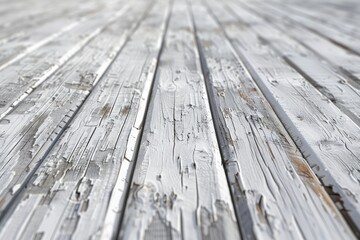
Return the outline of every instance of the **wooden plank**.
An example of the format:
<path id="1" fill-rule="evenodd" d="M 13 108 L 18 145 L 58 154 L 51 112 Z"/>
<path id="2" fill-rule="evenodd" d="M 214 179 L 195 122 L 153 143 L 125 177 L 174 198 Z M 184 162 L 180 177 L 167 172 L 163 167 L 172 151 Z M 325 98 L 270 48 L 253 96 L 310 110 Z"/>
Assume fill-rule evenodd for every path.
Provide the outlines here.
<path id="1" fill-rule="evenodd" d="M 301 16 L 297 14 L 289 8 L 277 5 L 276 7 L 270 4 L 264 4 L 274 11 L 275 13 L 280 12 L 282 16 L 286 16 L 287 19 L 291 20 L 292 23 L 300 25 L 308 29 L 312 32 L 345 49 L 356 54 L 360 55 L 360 45 L 358 44 L 359 38 L 348 35 L 345 34 L 336 28 L 311 20 L 311 18 Z M 258 4 L 255 5 L 258 6 Z"/>
<path id="2" fill-rule="evenodd" d="M 360 20 L 355 20 L 358 14 L 351 15 L 353 22 L 348 22 L 346 18 L 344 18 L 342 13 L 325 11 L 317 7 L 313 8 L 310 6 L 305 6 L 302 4 L 296 3 L 298 4 L 284 4 L 282 5 L 288 9 L 291 9 L 292 12 L 317 22 L 328 26 L 336 29 L 350 36 L 358 38 L 360 35 L 360 33 L 357 28 L 356 21 Z M 346 11 L 347 14 L 352 12 Z M 336 16 L 336 18 L 333 17 Z"/>
<path id="3" fill-rule="evenodd" d="M 358 4 L 357 1 L 347 1 L 345 2 L 343 1 L 338 4 L 336 3 L 339 3 L 339 1 L 331 3 L 328 1 L 322 1 L 324 2 L 316 1 L 312 1 L 310 6 L 309 3 L 311 2 L 308 2 L 306 8 L 309 9 L 317 9 L 317 10 L 320 14 L 324 14 L 327 15 L 327 18 L 334 18 L 336 15 L 336 19 L 341 20 L 341 22 L 352 25 L 356 26 L 359 20 L 360 20 L 359 15 L 359 9 L 356 9 Z M 304 5 L 303 2 L 297 2 L 296 5 L 301 7 Z"/>
<path id="4" fill-rule="evenodd" d="M 294 68 L 326 97 L 324 99 L 332 102 L 342 111 L 347 115 L 356 123 L 360 126 L 360 91 L 354 87 L 342 76 L 338 74 L 332 69 L 331 65 L 325 63 L 322 59 L 306 48 L 288 36 L 283 32 L 280 31 L 263 19 L 251 12 L 252 8 L 247 10 L 240 6 L 232 4 L 230 7 L 237 10 L 236 12 L 241 22 L 249 27 L 254 29 L 264 43 L 271 47 L 275 51 L 289 64 Z"/>
<path id="5" fill-rule="evenodd" d="M 77 3 L 74 2 L 70 3 L 63 2 L 65 3 L 55 5 L 50 3 L 48 5 L 43 3 L 43 6 L 33 6 L 36 10 L 30 14 L 24 15 L 24 12 L 18 11 L 12 11 L 11 19 L 0 20 L 4 23 L 0 27 L 0 45 L 5 44 L 18 38 L 24 38 L 30 35 L 33 30 L 42 25 L 46 23 L 55 19 L 63 17 L 64 13 L 66 15 L 73 12 L 75 13 L 79 11 L 75 7 L 77 4 L 84 5 L 81 1 Z M 82 7 L 82 11 L 86 7 L 87 10 L 90 7 L 95 7 L 94 4 L 88 4 Z M 26 13 L 29 11 L 26 11 L 27 7 L 23 6 L 21 9 Z M 101 6 L 95 6 L 96 8 Z"/>
<path id="6" fill-rule="evenodd" d="M 189 10 L 184 1 L 175 1 L 164 46 L 157 71 L 155 85 L 141 143 L 134 174 L 119 237 L 121 239 L 239 239 L 240 237 L 228 186 L 217 143 L 206 90 L 196 46 Z"/>
<path id="7" fill-rule="evenodd" d="M 90 94 L 95 86 L 126 43 L 146 12 L 147 8 L 151 2 L 145 4 L 138 2 L 133 2 L 131 8 L 121 16 L 121 21 L 116 21 L 104 30 L 102 34 L 93 40 L 46 82 L 37 89 L 11 113 L 7 117 L 8 121 L 0 126 L 1 137 L 0 142 L 0 197 L 1 201 L 0 210 L 1 220 L 16 200 L 16 197 L 26 185 L 50 150 L 60 137 L 68 125 Z"/>
<path id="8" fill-rule="evenodd" d="M 43 15 L 47 15 L 48 11 L 53 11 L 57 8 L 58 12 L 59 12 L 69 7 L 73 6 L 73 2 L 65 0 L 58 4 L 54 5 L 53 3 L 45 1 L 37 1 L 31 0 L 29 1 L 23 1 L 17 5 L 2 6 L 0 12 L 0 22 L 1 20 L 0 28 L 2 32 L 5 29 L 9 28 L 25 20 L 35 20 Z"/>
<path id="9" fill-rule="evenodd" d="M 321 17 L 322 21 L 326 22 L 336 20 L 340 23 L 347 25 L 351 25 L 356 26 L 359 19 L 358 12 L 360 11 L 354 7 L 358 5 L 356 2 L 358 1 L 341 1 L 339 5 L 336 4 L 336 2 L 331 3 L 330 1 L 326 0 L 324 1 L 293 1 L 289 2 L 279 1 L 272 1 L 275 5 L 280 7 L 282 5 L 290 6 L 299 9 L 297 10 L 303 9 L 308 15 L 311 12 L 317 13 L 317 17 Z M 338 30 L 343 30 L 342 28 Z"/>
<path id="10" fill-rule="evenodd" d="M 16 38 L 6 42 L 6 44 L 0 45 L 0 71 L 27 55 L 29 53 L 39 48 L 61 35 L 69 31 L 74 28 L 78 25 L 85 21 L 96 13 L 96 10 L 89 8 L 90 9 L 84 8 L 78 8 L 75 12 L 71 11 L 64 15 L 60 18 L 56 18 L 50 21 L 45 24 L 35 28 L 23 37 Z M 94 7 L 97 8 L 96 4 Z"/>
<path id="11" fill-rule="evenodd" d="M 340 213 L 303 157 L 267 101 L 238 58 L 234 49 L 224 35 L 221 28 L 201 4 L 194 4 L 193 12 L 201 57 L 207 77 L 211 105 L 218 137 L 220 143 L 222 155 L 226 163 L 225 167 L 233 195 L 233 199 L 241 230 L 244 239 L 350 239 L 354 237 Z"/>
<path id="12" fill-rule="evenodd" d="M 120 15 L 124 13 L 129 6 L 122 4 L 115 5 L 113 11 L 108 10 L 100 13 L 51 41 L 39 49 L 30 53 L 25 57 L 3 69 L 0 73 L 0 121 L 4 119 L 7 115 L 38 87 L 58 70 L 87 44 L 94 38 L 100 34 L 107 26 L 118 19 Z"/>
<path id="13" fill-rule="evenodd" d="M 270 22 L 282 31 L 285 32 L 295 40 L 310 50 L 322 57 L 326 61 L 332 64 L 334 68 L 338 73 L 343 75 L 353 81 L 355 86 L 360 89 L 360 57 L 348 51 L 312 32 L 299 25 L 296 25 L 286 18 L 285 14 L 278 12 L 275 14 L 268 14 L 273 10 L 263 5 L 262 5 L 261 9 L 257 7 L 258 11 L 261 11 L 262 15 L 266 16 L 266 20 Z M 244 4 L 250 4 L 247 2 L 243 1 Z"/>
<path id="14" fill-rule="evenodd" d="M 360 224 L 360 207 L 359 200 L 360 190 L 359 185 L 360 173 L 360 131 L 359 127 L 330 102 L 324 101 L 322 95 L 298 73 L 283 61 L 267 45 L 263 44 L 256 33 L 242 24 L 229 7 L 225 12 L 223 6 L 212 2 L 212 10 L 224 30 L 242 61 L 272 106 L 276 113 L 310 165 L 323 184 L 327 187 L 327 191 L 333 191 L 333 197 L 337 198 L 336 204 L 342 209 L 342 213 L 351 218 L 354 225 L 353 230 L 357 231 Z"/>
<path id="15" fill-rule="evenodd" d="M 168 9 L 168 1 L 162 1 L 156 3 L 114 62 L 99 84 L 92 93 L 79 111 L 60 141 L 56 144 L 21 195 L 21 199 L 14 212 L 10 217 L 6 227 L 1 236 L 5 238 L 14 239 L 14 233 L 20 238 L 27 238 L 43 233 L 43 238 L 69 238 L 80 239 L 99 238 L 112 189 L 115 183 L 118 171 L 122 163 L 119 159 L 124 155 L 129 135 L 140 107 L 142 92 L 145 86 L 151 84 L 161 45 Z M 23 231 L 12 231 L 19 228 Z"/>

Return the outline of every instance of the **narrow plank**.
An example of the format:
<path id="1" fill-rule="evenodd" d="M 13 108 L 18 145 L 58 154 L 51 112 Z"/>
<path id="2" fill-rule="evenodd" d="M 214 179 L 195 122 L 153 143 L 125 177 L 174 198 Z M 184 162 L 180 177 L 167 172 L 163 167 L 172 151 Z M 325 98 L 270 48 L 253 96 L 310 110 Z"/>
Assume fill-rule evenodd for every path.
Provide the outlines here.
<path id="1" fill-rule="evenodd" d="M 260 37 L 264 44 L 266 44 L 279 54 L 282 58 L 294 68 L 325 96 L 325 100 L 331 101 L 342 111 L 347 115 L 360 127 L 360 90 L 355 88 L 343 77 L 335 72 L 330 65 L 325 63 L 322 59 L 296 41 L 274 27 L 266 21 L 258 16 L 250 12 L 242 7 L 235 4 L 231 4 L 230 7 L 235 10 L 241 22 L 249 27 L 254 29 Z"/>
<path id="2" fill-rule="evenodd" d="M 360 45 L 358 44 L 359 40 L 358 38 L 347 35 L 342 32 L 336 28 L 320 23 L 311 20 L 311 18 L 301 16 L 297 14 L 290 8 L 283 7 L 283 5 L 277 5 L 275 8 L 272 4 L 264 3 L 271 9 L 276 13 L 281 12 L 282 16 L 286 16 L 286 18 L 291 20 L 294 24 L 298 24 L 308 29 L 314 33 L 342 47 L 347 50 L 360 55 Z"/>
<path id="3" fill-rule="evenodd" d="M 238 58 L 234 49 L 224 35 L 221 28 L 212 17 L 201 3 L 193 5 L 193 13 L 195 21 L 201 56 L 207 78 L 208 87 L 211 94 L 210 100 L 218 137 L 225 165 L 242 234 L 244 239 L 350 239 L 354 237 L 342 216 L 303 157 L 258 87 Z"/>
<path id="4" fill-rule="evenodd" d="M 75 4 L 69 1 L 64 1 L 60 3 L 55 5 L 52 3 L 45 1 L 21 1 L 23 2 L 16 7 L 8 7 L 7 10 L 5 6 L 3 6 L 2 9 L 5 8 L 5 9 L 1 14 L 0 18 L 1 24 L 0 23 L 1 34 L 4 30 L 15 26 L 19 24 L 26 24 L 23 20 L 35 20 L 42 17 L 42 16 L 52 12 L 57 8 L 58 12 L 60 12 L 65 9 L 74 5 Z"/>
<path id="5" fill-rule="evenodd" d="M 189 11 L 184 1 L 175 1 L 164 45 L 156 75 L 155 86 L 150 104 L 150 109 L 146 119 L 144 130 L 131 187 L 119 236 L 120 239 L 240 239 L 239 233 L 230 194 L 217 143 L 206 90 L 196 46 Z"/>
<path id="6" fill-rule="evenodd" d="M 0 70 L 2 70 L 25 56 L 29 53 L 41 47 L 52 40 L 76 27 L 78 25 L 85 21 L 96 13 L 95 9 L 100 6 L 93 5 L 93 8 L 85 9 L 79 8 L 78 7 L 75 11 L 71 11 L 64 15 L 60 18 L 56 18 L 50 21 L 46 22 L 46 24 L 34 28 L 27 36 L 18 38 L 12 39 L 12 41 L 7 41 L 6 44 L 0 45 Z"/>
<path id="7" fill-rule="evenodd" d="M 79 111 L 59 142 L 55 145 L 22 194 L 19 203 L 11 216 L 1 236 L 10 239 L 14 239 L 14 233 L 19 238 L 27 238 L 41 234 L 46 238 L 69 238 L 80 239 L 99 238 L 112 189 L 115 183 L 118 171 L 122 163 L 119 160 L 124 154 L 131 129 L 135 122 L 141 99 L 141 93 L 146 85 L 151 84 L 158 56 L 162 42 L 162 35 L 165 29 L 165 22 L 168 12 L 168 1 L 161 1 L 156 3 L 114 62 L 99 84 Z M 22 229 L 18 233 L 13 229 Z"/>
<path id="8" fill-rule="evenodd" d="M 313 8 L 310 6 L 303 6 L 303 4 L 296 3 L 298 4 L 284 4 L 284 7 L 291 9 L 295 13 L 305 17 L 310 18 L 314 21 L 316 21 L 319 23 L 324 24 L 330 27 L 335 28 L 339 31 L 341 31 L 346 34 L 353 37 L 359 37 L 360 34 L 357 28 L 356 21 L 350 22 L 343 18 L 341 13 L 335 12 L 329 12 L 321 10 L 317 7 Z M 352 20 L 356 18 L 358 14 L 354 14 L 351 16 Z M 336 16 L 336 18 L 333 17 Z"/>
<path id="9" fill-rule="evenodd" d="M 78 54 L 47 81 L 38 88 L 7 117 L 8 121 L 0 127 L 1 136 L 0 155 L 0 196 L 1 200 L 0 213 L 2 219 L 16 200 L 16 197 L 25 186 L 53 146 L 58 140 L 68 125 L 100 79 L 126 43 L 146 12 L 150 2 L 144 4 L 140 1 L 131 3 L 132 7 L 121 16 L 121 21 L 116 21 L 104 30 L 102 34 L 92 41 Z"/>
<path id="10" fill-rule="evenodd" d="M 331 20 L 330 18 L 335 16 L 341 22 L 347 24 L 355 24 L 358 19 L 358 15 L 359 9 L 356 9 L 357 1 L 343 1 L 338 4 L 340 2 L 331 2 L 326 0 L 324 1 L 286 1 L 288 2 L 280 1 L 272 1 L 275 5 L 279 5 L 282 3 L 285 5 L 295 7 L 299 9 L 311 11 L 318 12 L 320 18 L 323 14 L 324 19 Z"/>
<path id="11" fill-rule="evenodd" d="M 360 89 L 360 57 L 348 51 L 312 32 L 299 25 L 294 24 L 294 23 L 287 19 L 287 17 L 279 12 L 276 14 L 269 14 L 272 10 L 265 5 L 261 5 L 261 7 L 251 5 L 248 1 L 241 1 L 245 5 L 252 6 L 252 9 L 257 9 L 256 13 L 257 12 L 261 12 L 261 16 L 266 17 L 266 20 L 270 22 L 277 27 L 282 31 L 285 32 L 295 40 L 310 50 L 322 57 L 326 61 L 332 64 L 338 73 L 343 75 L 355 82 L 354 85 Z"/>
<path id="12" fill-rule="evenodd" d="M 3 69 L 0 76 L 0 120 L 7 121 L 3 119 L 38 87 L 58 70 L 77 53 L 90 41 L 98 35 L 110 24 L 115 21 L 126 11 L 129 6 L 121 2 L 113 6 L 114 10 L 106 9 L 106 11 L 98 14 L 69 31 L 49 42 L 39 49 L 30 53 L 25 57 Z"/>
<path id="13" fill-rule="evenodd" d="M 356 9 L 357 4 L 356 1 L 352 2 L 348 1 L 347 2 L 341 1 L 340 5 L 332 4 L 327 1 L 322 1 L 324 2 L 316 1 L 308 2 L 305 5 L 303 1 L 302 2 L 298 2 L 294 3 L 296 6 L 303 7 L 310 10 L 312 9 L 316 9 L 319 14 L 320 15 L 324 15 L 326 19 L 334 18 L 335 15 L 337 19 L 342 21 L 343 23 L 351 25 L 356 26 L 359 20 L 359 9 Z"/>
<path id="14" fill-rule="evenodd" d="M 272 106 L 276 113 L 310 165 L 323 184 L 327 187 L 327 191 L 332 191 L 334 199 L 344 215 L 354 224 L 353 228 L 356 232 L 360 225 L 360 207 L 359 200 L 360 190 L 359 185 L 360 173 L 360 131 L 359 127 L 338 109 L 333 103 L 323 100 L 323 96 L 298 73 L 288 65 L 275 53 L 268 46 L 263 44 L 256 33 L 241 23 L 229 8 L 224 10 L 224 6 L 212 2 L 212 11 L 220 23 L 242 61 Z"/>
<path id="15" fill-rule="evenodd" d="M 44 24 L 57 18 L 63 17 L 64 14 L 68 14 L 72 12 L 76 13 L 78 12 L 75 7 L 76 6 L 75 2 L 68 3 L 64 2 L 64 3 L 55 5 L 50 3 L 40 7 L 36 6 L 32 6 L 38 11 L 33 12 L 28 15 L 24 15 L 24 13 L 20 11 L 16 11 L 11 15 L 12 19 L 1 20 L 3 21 L 7 21 L 0 26 L 0 43 L 1 45 L 14 40 L 14 39 L 27 37 L 34 29 Z M 87 3 L 86 8 L 88 8 L 95 5 L 94 4 L 88 5 Z M 26 12 L 27 7 L 23 6 L 24 11 Z M 84 3 L 80 2 L 76 3 L 81 5 Z"/>

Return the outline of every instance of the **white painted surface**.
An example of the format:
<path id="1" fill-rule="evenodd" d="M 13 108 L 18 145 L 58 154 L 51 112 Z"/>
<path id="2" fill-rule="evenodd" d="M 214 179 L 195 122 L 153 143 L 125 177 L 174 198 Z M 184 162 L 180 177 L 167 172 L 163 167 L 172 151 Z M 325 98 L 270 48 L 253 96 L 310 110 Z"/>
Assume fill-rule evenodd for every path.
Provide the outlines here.
<path id="1" fill-rule="evenodd" d="M 128 2 L 123 0 L 93 1 L 0 0 L 0 239 L 114 239 L 118 237 L 127 239 L 351 239 L 359 236 L 360 124 L 358 14 L 360 8 L 355 0 L 321 0 L 317 1 L 283 0 L 258 1 L 230 0 L 223 1 L 137 0 Z"/>

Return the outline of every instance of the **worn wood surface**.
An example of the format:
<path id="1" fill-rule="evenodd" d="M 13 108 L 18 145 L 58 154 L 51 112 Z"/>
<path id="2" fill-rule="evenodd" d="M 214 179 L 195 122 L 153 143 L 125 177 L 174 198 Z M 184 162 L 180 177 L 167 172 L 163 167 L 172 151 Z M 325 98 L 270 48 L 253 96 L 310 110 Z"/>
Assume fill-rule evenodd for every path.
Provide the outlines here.
<path id="1" fill-rule="evenodd" d="M 352 224 L 359 225 L 359 204 L 358 200 L 360 191 L 358 178 L 360 164 L 359 159 L 359 144 L 360 128 L 354 122 L 317 91 L 313 85 L 307 82 L 304 77 L 278 58 L 276 53 L 272 52 L 268 46 L 262 42 L 257 33 L 252 29 L 245 26 L 237 32 L 235 27 L 225 25 L 226 18 L 223 22 L 224 29 L 228 34 L 249 71 L 265 95 L 272 104 L 272 106 L 309 163 L 322 182 L 336 193 L 342 195 L 341 202 L 337 202 L 352 219 Z M 231 5 L 228 9 L 230 19 L 236 19 L 235 5 Z M 219 13 L 219 16 L 224 16 L 224 13 Z M 241 21 L 237 20 L 239 26 Z M 218 11 L 219 7 L 214 9 Z"/>
<path id="2" fill-rule="evenodd" d="M 76 114 L 95 86 L 128 40 L 130 34 L 138 26 L 138 22 L 147 10 L 149 4 L 138 4 L 134 3 L 131 9 L 123 12 L 122 21 L 117 21 L 110 25 L 104 32 L 82 49 L 81 53 L 72 59 L 58 72 L 45 82 L 29 97 L 22 101 L 11 114 L 7 115 L 1 126 L 1 147 L 0 151 L 1 161 L 1 196 L 2 200 L 1 213 L 5 212 L 12 202 L 13 197 L 27 182 L 31 178 L 35 171 L 64 131 L 71 120 Z"/>
<path id="3" fill-rule="evenodd" d="M 352 81 L 348 81 L 345 75 L 342 75 L 333 70 L 331 65 L 327 62 L 322 61 L 323 59 L 281 31 L 267 23 L 266 20 L 243 8 L 237 6 L 233 6 L 241 20 L 243 24 L 251 26 L 257 25 L 253 28 L 259 35 L 260 40 L 266 45 L 270 45 L 271 49 L 277 52 L 289 65 L 295 69 L 304 77 L 319 91 L 328 99 L 338 107 L 355 122 L 360 126 L 360 110 L 358 107 L 360 104 L 360 91 L 357 87 L 357 84 Z"/>
<path id="4" fill-rule="evenodd" d="M 348 228 L 334 205 L 289 136 L 270 106 L 236 54 L 234 48 L 229 40 L 221 30 L 221 25 L 217 24 L 215 19 L 208 13 L 206 8 L 195 5 L 194 10 L 194 16 L 201 15 L 201 19 L 195 19 L 199 41 L 199 48 L 203 55 L 204 67 L 208 75 L 210 92 L 213 97 L 213 115 L 218 116 L 216 125 L 222 151 L 234 197 L 235 204 L 241 229 L 246 238 L 266 239 L 271 238 L 275 239 L 318 238 L 348 238 L 352 236 L 351 232 Z M 323 225 L 316 225 L 319 220 L 327 223 Z M 220 11 L 218 16 L 227 16 Z M 215 4 L 213 8 L 220 9 Z"/>
<path id="5" fill-rule="evenodd" d="M 148 80 L 147 76 L 155 69 L 153 65 L 160 47 L 159 42 L 162 30 L 157 27 L 163 23 L 165 18 L 157 14 L 163 10 L 163 4 L 156 4 L 145 18 L 104 77 L 105 78 L 94 90 L 70 125 L 68 130 L 49 155 L 49 159 L 34 173 L 35 177 L 31 181 L 31 185 L 22 195 L 21 203 L 14 213 L 20 217 L 32 213 L 22 222 L 10 222 L 9 231 L 5 232 L 4 237 L 12 239 L 15 233 L 23 238 L 44 232 L 43 237 L 48 238 L 48 234 L 61 238 L 67 237 L 79 238 L 83 237 L 88 238 L 99 235 L 107 207 L 104 203 L 109 201 L 109 196 L 114 184 L 115 177 L 121 164 L 120 158 L 126 150 L 126 139 L 130 132 L 139 105 L 140 93 Z M 21 233 L 12 230 L 26 225 Z M 127 58 L 131 58 L 132 67 L 128 69 Z M 42 219 L 36 227 L 31 224 Z M 73 199 L 69 203 L 60 199 Z M 143 39 L 144 34 L 149 39 Z M 77 225 L 76 230 L 71 226 Z M 45 231 L 52 228 L 54 231 Z M 90 227 L 91 231 L 86 231 Z"/>
<path id="6" fill-rule="evenodd" d="M 0 0 L 0 239 L 355 239 L 360 237 L 360 35 L 359 28 L 360 4 L 355 0 L 281 0 L 259 1 L 239 0 L 211 1 L 199 0 L 134 0 L 88 1 Z"/>
<path id="7" fill-rule="evenodd" d="M 239 239 L 239 232 L 217 143 L 204 80 L 196 47 L 193 28 L 189 11 L 185 1 L 175 1 L 156 75 L 153 96 L 147 118 L 132 184 L 129 195 L 122 227 L 119 238 L 131 239 L 142 238 L 155 240 L 160 238 L 173 239 Z"/>

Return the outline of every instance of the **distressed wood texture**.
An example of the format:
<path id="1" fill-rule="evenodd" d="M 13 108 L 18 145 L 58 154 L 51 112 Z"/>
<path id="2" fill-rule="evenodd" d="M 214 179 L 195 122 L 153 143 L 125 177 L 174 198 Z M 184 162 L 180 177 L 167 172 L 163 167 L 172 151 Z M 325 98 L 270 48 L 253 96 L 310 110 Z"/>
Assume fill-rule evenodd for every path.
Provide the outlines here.
<path id="1" fill-rule="evenodd" d="M 205 7 L 196 4 L 193 9 L 194 16 L 203 16 L 195 19 L 199 47 L 204 65 L 204 70 L 207 74 L 209 91 L 212 98 L 213 115 L 218 116 L 215 122 L 228 176 L 232 191 L 240 226 L 245 239 L 302 239 L 334 238 L 341 239 L 354 237 L 341 215 L 300 153 L 268 103 L 239 59 L 229 41 L 222 32 L 220 27 L 207 11 Z M 324 222 L 319 226 L 318 222 Z"/>
<path id="2" fill-rule="evenodd" d="M 359 29 L 360 5 L 357 0 L 226 0 L 222 1 L 210 0 L 68 0 L 58 1 L 36 0 L 0 0 L 0 239 L 102 239 L 213 239 L 274 239 L 360 239 L 360 33 Z"/>
<path id="3" fill-rule="evenodd" d="M 239 233 L 228 187 L 217 143 L 206 90 L 197 53 L 189 11 L 184 1 L 175 1 L 171 16 L 163 50 L 156 75 L 154 91 L 142 139 L 133 180 L 130 191 L 120 234 L 120 238 L 131 239 L 239 239 Z"/>
<path id="4" fill-rule="evenodd" d="M 308 29 L 303 26 L 292 21 L 288 14 L 268 6 L 266 4 L 261 7 L 255 4 L 251 4 L 255 8 L 263 13 L 262 15 L 266 17 L 266 20 L 270 22 L 280 29 L 288 34 L 293 38 L 304 46 L 318 55 L 326 61 L 332 64 L 334 70 L 352 80 L 360 90 L 360 58 L 354 51 L 350 45 L 345 48 L 330 41 L 317 33 Z M 276 14 L 268 14 L 271 12 Z M 249 4 L 247 1 L 246 4 Z"/>
<path id="5" fill-rule="evenodd" d="M 337 19 L 341 19 L 341 13 L 337 12 L 315 11 L 319 8 L 315 8 L 315 9 L 310 6 L 305 6 L 302 4 L 296 3 L 298 4 L 283 4 L 282 7 L 292 15 L 296 17 L 301 19 L 300 24 L 303 19 L 305 24 L 306 22 L 310 28 L 311 29 L 316 32 L 323 32 L 324 35 L 327 31 L 326 37 L 336 42 L 341 45 L 343 45 L 341 39 L 345 38 L 344 41 L 350 41 L 355 48 L 360 48 L 353 43 L 354 38 L 358 38 L 360 33 L 356 28 L 354 24 L 348 23 L 344 20 L 340 21 Z M 358 14 L 353 14 L 355 15 L 351 15 L 351 19 L 355 22 L 360 20 Z M 336 15 L 336 18 L 333 18 L 332 15 Z M 335 34 L 333 37 L 331 33 Z"/>
<path id="6" fill-rule="evenodd" d="M 128 10 L 129 6 L 122 7 L 119 3 L 119 10 L 114 13 L 113 11 L 101 12 L 82 24 L 77 26 L 65 33 L 48 42 L 44 47 L 29 53 L 23 58 L 16 61 L 16 64 L 12 64 L 1 71 L 0 80 L 0 121 L 37 88 L 48 79 L 93 39 L 104 31 L 107 26 L 120 18 L 123 13 Z"/>
<path id="7" fill-rule="evenodd" d="M 230 6 L 213 3 L 212 11 L 224 29 L 244 64 L 270 103 L 312 168 L 321 180 L 333 193 L 339 207 L 348 217 L 352 218 L 352 223 L 358 228 L 360 224 L 360 206 L 358 201 L 360 192 L 359 181 L 360 163 L 359 159 L 360 153 L 360 129 L 354 122 L 322 94 L 301 75 L 293 69 L 263 42 L 255 30 L 256 26 L 249 27 L 242 23 L 234 9 L 237 3 L 233 4 L 230 0 Z M 336 198 L 336 194 L 340 194 L 341 198 Z"/>
<path id="8" fill-rule="evenodd" d="M 71 237 L 75 239 L 82 238 L 99 237 L 107 208 L 111 191 L 113 187 L 119 167 L 127 145 L 127 139 L 139 108 L 141 93 L 145 85 L 151 83 L 154 69 L 162 37 L 163 28 L 158 28 L 165 22 L 165 14 L 158 14 L 166 10 L 166 4 L 156 3 L 122 51 L 102 80 L 85 103 L 61 139 L 49 154 L 47 160 L 35 173 L 26 190 L 22 193 L 20 202 L 2 235 L 3 238 L 11 239 L 18 238 L 26 239 L 41 234 L 45 238 L 53 237 L 62 239 Z M 22 231 L 13 231 L 22 227 Z"/>
<path id="9" fill-rule="evenodd" d="M 121 21 L 116 21 L 108 26 L 101 34 L 92 41 L 54 75 L 33 92 L 30 96 L 20 103 L 14 111 L 9 114 L 0 126 L 1 137 L 0 156 L 0 177 L 1 215 L 4 215 L 13 202 L 14 197 L 27 183 L 53 146 L 59 138 L 85 101 L 124 45 L 128 40 L 133 31 L 138 27 L 139 22 L 147 11 L 150 4 L 141 4 L 134 2 L 131 7 L 121 15 Z"/>
<path id="10" fill-rule="evenodd" d="M 232 5 L 243 24 L 250 26 L 257 26 L 253 28 L 258 35 L 263 44 L 270 46 L 275 51 L 292 67 L 305 77 L 308 81 L 311 84 L 327 98 L 337 106 L 355 122 L 360 126 L 360 110 L 358 106 L 360 106 L 360 91 L 357 84 L 352 81 L 348 81 L 347 77 L 336 72 L 328 62 L 324 62 L 323 59 L 296 41 L 268 23 L 263 19 L 241 7 Z"/>
<path id="11" fill-rule="evenodd" d="M 313 21 L 307 17 L 304 17 L 295 13 L 292 9 L 286 8 L 278 7 L 273 10 L 273 12 L 290 20 L 293 24 L 297 24 L 322 37 L 340 46 L 345 46 L 348 51 L 353 52 L 360 55 L 360 47 L 357 43 L 356 33 L 355 31 L 355 36 L 346 35 L 341 31 L 337 28 L 332 27 Z M 274 9 L 269 3 L 270 9 Z"/>
<path id="12" fill-rule="evenodd" d="M 102 9 L 99 4 L 92 4 L 87 8 L 72 8 L 76 11 L 66 11 L 65 14 L 61 14 L 59 18 L 55 18 L 44 22 L 44 24 L 40 24 L 30 31 L 25 32 L 25 34 L 20 34 L 20 37 L 15 37 L 8 39 L 3 40 L 7 44 L 0 44 L 0 70 L 4 69 L 11 64 L 17 61 L 25 56 L 29 53 L 41 47 L 55 38 L 69 31 L 80 24 L 84 21 L 89 18 L 97 12 L 96 8 Z"/>

